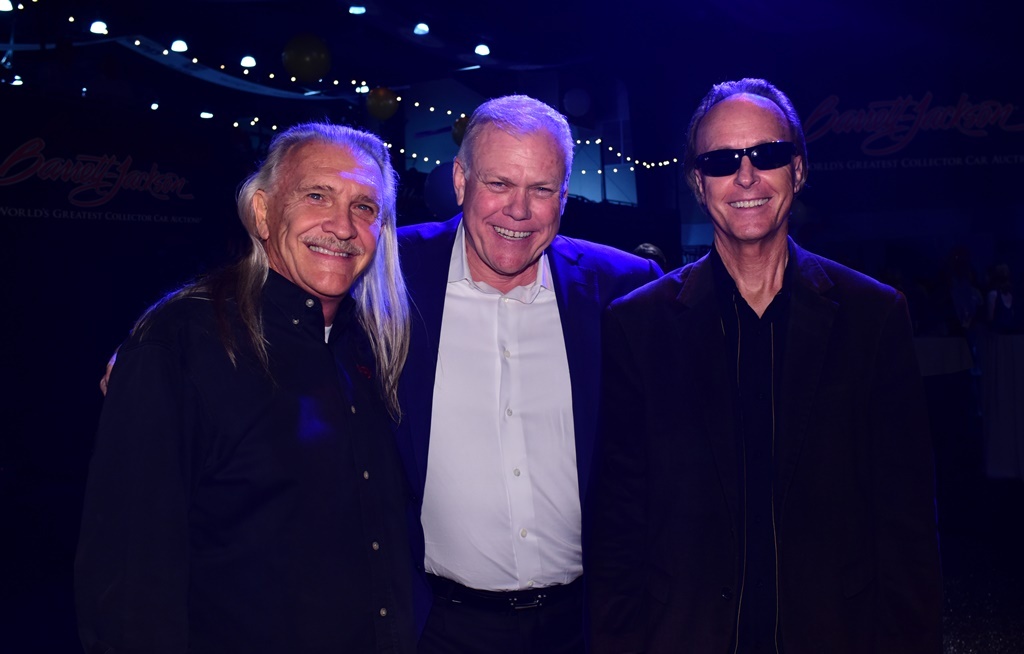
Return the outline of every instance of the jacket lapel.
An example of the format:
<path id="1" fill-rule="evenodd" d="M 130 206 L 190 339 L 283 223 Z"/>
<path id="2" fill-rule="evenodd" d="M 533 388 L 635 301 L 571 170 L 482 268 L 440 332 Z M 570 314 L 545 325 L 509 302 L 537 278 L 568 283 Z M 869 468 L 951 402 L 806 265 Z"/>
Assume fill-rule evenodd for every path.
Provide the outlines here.
<path id="1" fill-rule="evenodd" d="M 436 230 L 413 236 L 401 252 L 402 265 L 410 298 L 412 332 L 408 359 L 401 379 L 403 418 L 398 437 L 407 439 L 406 447 L 412 450 L 413 460 L 410 475 L 415 474 L 417 496 L 422 497 L 425 482 L 432 409 L 433 390 L 436 371 L 443 311 L 447 287 L 447 277 L 457 228 L 462 215 L 436 226 Z"/>
<path id="2" fill-rule="evenodd" d="M 557 236 L 548 251 L 550 264 L 570 376 L 578 478 L 581 501 L 586 497 L 590 469 L 596 437 L 598 400 L 600 389 L 600 324 L 602 307 L 599 302 L 598 280 L 594 271 L 581 264 L 582 254 L 572 242 Z"/>
<path id="3" fill-rule="evenodd" d="M 779 508 L 783 506 L 798 463 L 802 445 L 807 434 L 811 408 L 814 404 L 833 324 L 839 305 L 823 294 L 834 285 L 815 257 L 790 241 L 795 260 L 797 273 L 792 294 L 785 348 L 786 358 L 782 374 L 779 456 L 777 464 Z"/>
<path id="4" fill-rule="evenodd" d="M 693 266 L 677 298 L 676 321 L 677 337 L 675 341 L 681 352 L 691 352 L 689 357 L 675 356 L 673 366 L 681 377 L 677 386 L 695 394 L 702 413 L 703 428 L 701 432 L 713 454 L 722 492 L 731 510 L 734 524 L 739 510 L 736 434 L 736 403 L 734 381 L 729 377 L 728 352 L 714 292 L 712 267 L 709 259 L 706 255 Z"/>

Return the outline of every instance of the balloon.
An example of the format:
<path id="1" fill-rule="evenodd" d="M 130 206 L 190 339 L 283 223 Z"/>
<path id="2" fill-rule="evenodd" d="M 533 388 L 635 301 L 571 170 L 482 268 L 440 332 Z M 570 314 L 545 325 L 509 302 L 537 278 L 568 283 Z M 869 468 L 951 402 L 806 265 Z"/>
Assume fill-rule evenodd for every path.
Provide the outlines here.
<path id="1" fill-rule="evenodd" d="M 387 87 L 376 87 L 368 93 L 366 102 L 368 112 L 377 119 L 383 121 L 394 115 L 398 108 L 398 102 L 396 93 Z"/>
<path id="2" fill-rule="evenodd" d="M 330 70 L 331 58 L 329 50 L 325 42 L 318 37 L 311 34 L 300 34 L 291 39 L 286 45 L 282 55 L 282 61 L 285 68 L 290 74 L 299 80 L 306 82 L 313 82 L 323 77 Z"/>
<path id="3" fill-rule="evenodd" d="M 469 116 L 462 116 L 454 122 L 452 130 L 452 137 L 456 145 L 461 146 L 469 120 Z"/>
<path id="4" fill-rule="evenodd" d="M 424 185 L 424 197 L 427 208 L 435 218 L 445 220 L 457 214 L 460 210 L 455 194 L 452 178 L 454 164 L 450 161 L 437 166 L 427 175 Z"/>

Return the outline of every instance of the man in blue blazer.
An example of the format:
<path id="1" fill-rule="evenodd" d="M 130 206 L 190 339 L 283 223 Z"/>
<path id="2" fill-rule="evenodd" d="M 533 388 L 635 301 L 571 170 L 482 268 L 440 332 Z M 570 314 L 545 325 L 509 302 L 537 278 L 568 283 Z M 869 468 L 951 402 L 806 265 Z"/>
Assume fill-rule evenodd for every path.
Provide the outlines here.
<path id="1" fill-rule="evenodd" d="M 661 275 L 657 265 L 619 250 L 556 235 L 567 194 L 573 143 L 566 119 L 544 103 L 524 96 L 507 96 L 484 103 L 471 117 L 453 169 L 453 183 L 463 213 L 446 222 L 407 226 L 399 231 L 400 251 L 413 313 L 413 332 L 400 391 L 403 413 L 398 436 L 399 448 L 410 479 L 424 539 L 413 544 L 416 561 L 422 561 L 432 603 L 420 645 L 420 652 L 583 652 L 581 505 L 586 494 L 596 429 L 600 362 L 600 314 L 610 301 Z"/>

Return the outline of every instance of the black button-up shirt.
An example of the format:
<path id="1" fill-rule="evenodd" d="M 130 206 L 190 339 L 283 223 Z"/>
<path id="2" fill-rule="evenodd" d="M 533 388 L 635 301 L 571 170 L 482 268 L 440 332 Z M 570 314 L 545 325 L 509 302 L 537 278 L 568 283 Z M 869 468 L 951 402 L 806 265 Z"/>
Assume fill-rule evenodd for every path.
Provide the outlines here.
<path id="1" fill-rule="evenodd" d="M 730 356 L 728 363 L 737 397 L 737 448 L 741 505 L 739 520 L 741 592 L 739 603 L 739 652 L 776 652 L 777 600 L 777 563 L 776 518 L 774 512 L 774 470 L 777 421 L 785 329 L 789 312 L 789 268 L 784 275 L 783 286 L 760 318 L 742 297 L 717 252 L 713 250 L 711 256 L 717 300 L 720 308 L 726 343 Z"/>
<path id="2" fill-rule="evenodd" d="M 411 611 L 411 559 L 405 527 L 406 496 L 389 419 L 376 387 L 373 357 L 349 297 L 342 303 L 326 344 L 321 303 L 272 271 L 263 292 L 262 312 L 269 359 L 268 372 L 245 347 L 245 335 L 236 327 L 233 338 L 241 348 L 235 367 L 228 358 L 220 338 L 212 300 L 197 298 L 175 300 L 160 308 L 145 334 L 133 336 L 120 350 L 103 411 L 88 482 L 76 569 L 76 595 L 82 639 L 88 650 L 101 642 L 117 652 L 245 652 L 249 653 L 412 652 L 414 640 Z M 227 304 L 231 324 L 238 323 L 231 303 Z"/>

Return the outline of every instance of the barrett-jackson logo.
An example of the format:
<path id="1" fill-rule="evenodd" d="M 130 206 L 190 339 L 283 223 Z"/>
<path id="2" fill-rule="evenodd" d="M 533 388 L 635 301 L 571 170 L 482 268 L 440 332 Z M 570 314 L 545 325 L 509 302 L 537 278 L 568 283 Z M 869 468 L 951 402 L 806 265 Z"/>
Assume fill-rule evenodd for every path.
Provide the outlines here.
<path id="1" fill-rule="evenodd" d="M 42 153 L 47 143 L 41 138 L 36 137 L 29 140 L 13 151 L 0 165 L 0 186 L 10 186 L 34 177 L 45 181 L 70 183 L 74 185 L 68 194 L 68 200 L 73 205 L 81 207 L 96 207 L 107 203 L 122 190 L 146 193 L 159 200 L 167 200 L 173 196 L 186 201 L 194 198 L 186 189 L 189 180 L 171 172 L 161 172 L 155 162 L 146 170 L 132 168 L 133 160 L 130 155 L 122 159 L 109 155 L 98 156 L 79 154 L 73 159 L 54 157 L 48 158 Z"/>
<path id="2" fill-rule="evenodd" d="M 839 134 L 855 133 L 868 135 L 861 144 L 862 152 L 869 155 L 888 155 L 903 149 L 920 131 L 955 130 L 972 137 L 986 137 L 991 127 L 1011 132 L 1024 131 L 1024 123 L 1014 117 L 1016 106 L 993 101 L 971 102 L 966 94 L 961 94 L 956 105 L 932 106 L 934 96 L 928 91 L 919 101 L 910 96 L 900 96 L 893 100 L 870 102 L 865 109 L 849 109 L 840 111 L 838 95 L 829 96 L 813 111 L 804 123 L 807 142 L 817 139 L 830 133 Z"/>

